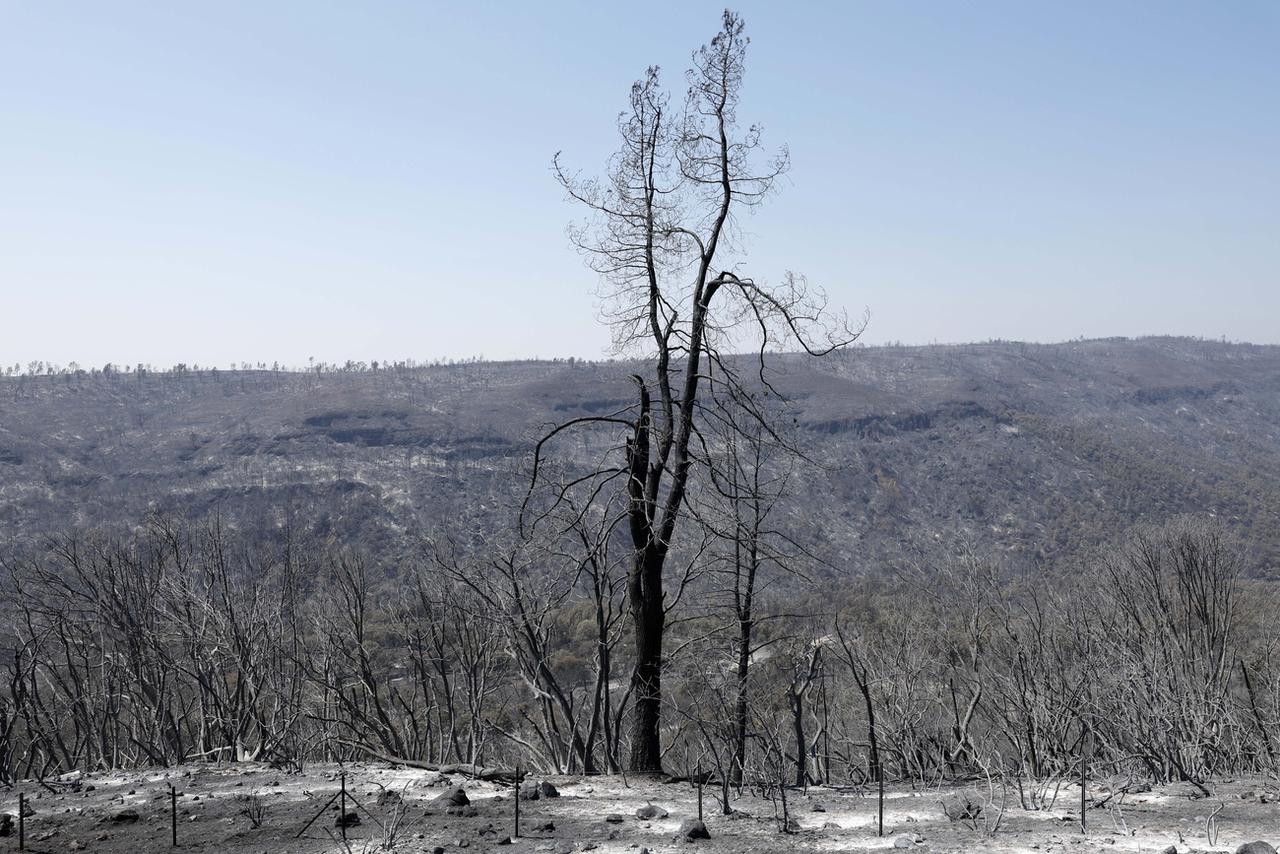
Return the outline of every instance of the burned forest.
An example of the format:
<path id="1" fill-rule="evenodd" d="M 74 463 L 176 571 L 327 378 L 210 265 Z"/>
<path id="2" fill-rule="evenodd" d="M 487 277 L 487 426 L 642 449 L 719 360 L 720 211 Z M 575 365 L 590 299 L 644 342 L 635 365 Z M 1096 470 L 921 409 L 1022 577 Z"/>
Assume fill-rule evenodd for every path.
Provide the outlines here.
<path id="1" fill-rule="evenodd" d="M 0 849 L 25 851 L 568 852 L 1158 851 L 1275 854 L 1280 829 L 1280 345 L 1184 334 L 1055 338 L 1057 343 L 898 344 L 877 333 L 876 297 L 853 288 L 885 272 L 824 255 L 811 281 L 805 256 L 859 201 L 805 197 L 781 228 L 768 212 L 797 187 L 859 172 L 860 139 L 802 138 L 791 151 L 755 113 L 772 103 L 787 128 L 848 105 L 822 76 L 779 101 L 788 71 L 736 11 L 724 11 L 712 36 L 675 73 L 654 63 L 602 113 L 580 103 L 593 88 L 518 93 L 546 114 L 524 127 L 531 141 L 564 124 L 564 151 L 546 151 L 542 189 L 556 195 L 596 313 L 569 321 L 602 332 L 599 357 L 188 363 L 16 361 L 0 374 Z M 494 341 L 533 330 L 552 353 L 564 318 L 550 280 L 497 273 L 484 296 Z M 432 147 L 461 135 L 481 158 L 527 145 L 512 128 L 483 131 L 496 112 L 433 91 Z M 352 238 L 394 247 L 404 209 L 428 219 L 429 251 L 480 237 L 387 186 Z M 532 82 L 551 71 L 489 21 L 497 49 L 466 66 L 465 89 L 520 58 Z M 439 288 L 423 321 L 440 334 L 467 324 L 470 284 Z M 421 155 L 443 195 L 464 179 L 485 199 L 481 178 L 433 149 Z M 352 117 L 418 101 L 408 80 L 351 101 Z M 279 325 L 290 335 L 336 305 L 318 284 Z M 475 250 L 501 271 L 542 257 L 516 241 Z M 580 109 L 605 120 L 607 154 L 583 156 L 598 142 L 562 117 Z M 324 141 L 339 153 L 375 132 L 355 120 Z M 884 203 L 884 223 L 920 200 L 908 182 Z M 922 315 L 971 301 L 921 290 Z M 823 175 L 797 165 L 838 147 Z M 498 183 L 523 156 L 489 161 Z M 278 68 L 271 85 L 302 85 Z M 380 313 L 413 315 L 409 299 Z"/>

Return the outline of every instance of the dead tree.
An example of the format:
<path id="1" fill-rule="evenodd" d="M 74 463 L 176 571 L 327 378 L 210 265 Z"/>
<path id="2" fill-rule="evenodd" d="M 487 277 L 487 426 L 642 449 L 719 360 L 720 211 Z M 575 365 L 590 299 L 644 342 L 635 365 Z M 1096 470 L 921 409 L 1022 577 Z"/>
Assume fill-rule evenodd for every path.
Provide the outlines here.
<path id="1" fill-rule="evenodd" d="M 808 755 L 809 751 L 805 728 L 806 698 L 816 679 L 820 678 L 822 663 L 822 645 L 820 641 L 814 640 L 809 643 L 804 655 L 795 659 L 793 663 L 791 678 L 786 688 L 786 697 L 791 718 L 795 747 L 795 787 L 804 787 L 809 781 Z"/>
<path id="2" fill-rule="evenodd" d="M 634 647 L 630 768 L 637 772 L 660 772 L 663 640 L 665 627 L 664 573 L 694 472 L 700 420 L 711 397 L 734 398 L 753 409 L 761 391 L 772 390 L 765 377 L 764 353 L 793 341 L 814 355 L 829 352 L 857 338 L 842 317 L 830 324 L 822 294 L 809 291 L 802 277 L 788 273 L 779 286 L 769 286 L 734 269 L 734 224 L 737 213 L 761 203 L 787 167 L 786 151 L 760 164 L 760 129 L 739 127 L 736 114 L 747 43 L 741 18 L 726 11 L 720 33 L 696 53 L 688 76 L 689 94 L 683 110 L 671 111 L 654 67 L 632 87 L 629 109 L 618 122 L 623 143 L 603 180 L 583 179 L 564 170 L 557 155 L 554 172 L 570 198 L 588 209 L 589 222 L 570 230 L 572 239 L 603 280 L 616 350 L 645 358 L 645 369 L 635 375 L 635 403 L 612 414 L 572 419 L 550 430 L 536 446 L 531 492 L 538 483 L 539 466 L 554 439 L 569 429 L 599 428 L 624 434 L 616 455 L 601 467 L 611 477 L 626 478 L 625 515 L 633 553 L 627 583 Z M 739 374 L 741 363 L 726 354 L 743 349 L 755 351 L 760 387 L 751 390 Z M 523 528 L 530 506 L 520 514 Z"/>
<path id="3" fill-rule="evenodd" d="M 871 688 L 872 675 L 865 652 L 859 648 L 863 645 L 856 637 L 846 633 L 838 621 L 835 627 L 843 656 L 863 700 L 867 724 L 870 775 L 877 782 L 877 836 L 883 836 L 884 788 L 884 769 L 881 757 L 875 712 L 876 708 Z"/>
<path id="4" fill-rule="evenodd" d="M 708 486 L 691 505 L 699 523 L 715 537 L 710 568 L 710 604 L 719 611 L 727 611 L 729 644 L 734 666 L 734 685 L 731 784 L 741 787 L 745 762 L 751 686 L 751 664 L 757 649 L 756 630 L 766 621 L 792 616 L 768 612 L 759 606 L 760 597 L 773 582 L 785 576 L 806 582 L 806 569 L 817 561 L 813 554 L 791 537 L 780 520 L 785 517 L 780 506 L 794 472 L 795 457 L 789 448 L 761 427 L 751 413 L 721 406 L 712 435 L 716 444 L 708 450 Z"/>

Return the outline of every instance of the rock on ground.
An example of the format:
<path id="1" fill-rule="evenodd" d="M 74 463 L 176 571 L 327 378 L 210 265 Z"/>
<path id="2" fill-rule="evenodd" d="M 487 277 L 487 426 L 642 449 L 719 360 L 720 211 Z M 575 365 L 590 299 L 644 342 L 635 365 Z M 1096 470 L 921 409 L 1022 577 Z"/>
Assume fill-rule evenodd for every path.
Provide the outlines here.
<path id="1" fill-rule="evenodd" d="M 465 791 L 461 786 L 455 786 L 448 789 L 435 798 L 436 802 L 445 806 L 458 807 L 470 805 L 470 800 Z"/>
<path id="2" fill-rule="evenodd" d="M 693 819 L 687 819 L 680 824 L 678 836 L 686 840 L 709 839 L 710 835 L 705 825 L 701 820 Z"/>
<path id="3" fill-rule="evenodd" d="M 1277 849 L 1265 841 L 1255 841 L 1240 845 L 1236 850 L 1234 854 L 1277 854 Z"/>

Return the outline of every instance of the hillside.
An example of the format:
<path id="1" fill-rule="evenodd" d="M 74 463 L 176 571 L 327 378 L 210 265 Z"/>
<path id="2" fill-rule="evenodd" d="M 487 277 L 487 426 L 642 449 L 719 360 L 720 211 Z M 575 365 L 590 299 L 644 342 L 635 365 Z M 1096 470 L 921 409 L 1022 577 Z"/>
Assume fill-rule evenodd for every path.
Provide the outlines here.
<path id="1" fill-rule="evenodd" d="M 1266 576 L 1280 571 L 1280 348 L 1153 337 L 1043 345 L 996 343 L 955 346 L 857 348 L 831 360 L 776 357 L 773 384 L 791 398 L 791 417 L 821 468 L 804 473 L 804 490 L 788 503 L 792 527 L 842 572 L 872 572 L 921 547 L 926 552 L 962 537 L 1018 566 L 1066 559 L 1114 537 L 1133 523 L 1192 511 L 1218 515 L 1249 545 L 1250 571 Z M 317 374 L 258 371 L 49 376 L 0 379 L 0 536 L 26 538 L 70 526 L 130 523 L 152 509 L 195 516 L 217 511 L 234 524 L 285 523 L 394 555 L 409 550 L 416 535 L 445 519 L 492 513 L 500 488 L 525 462 L 539 429 L 559 419 L 617 408 L 627 401 L 629 363 L 521 362 Z"/>

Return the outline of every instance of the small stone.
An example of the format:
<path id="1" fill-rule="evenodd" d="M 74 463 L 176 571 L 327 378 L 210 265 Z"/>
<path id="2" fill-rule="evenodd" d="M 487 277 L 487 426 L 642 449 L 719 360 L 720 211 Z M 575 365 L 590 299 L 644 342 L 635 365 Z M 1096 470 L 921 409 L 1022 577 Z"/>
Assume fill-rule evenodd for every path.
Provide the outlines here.
<path id="1" fill-rule="evenodd" d="M 604 820 L 608 823 L 617 824 L 621 823 L 625 820 L 623 815 L 615 813 L 607 814 Z"/>
<path id="2" fill-rule="evenodd" d="M 894 839 L 893 846 L 896 849 L 904 849 L 911 848 L 914 843 L 911 838 L 904 836 L 900 836 Z"/>
<path id="3" fill-rule="evenodd" d="M 1179 854 L 1178 850 L 1176 846 L 1171 844 L 1162 850 L 1161 854 Z"/>
<path id="4" fill-rule="evenodd" d="M 347 828 L 359 826 L 361 822 L 359 815 L 354 812 L 340 813 L 335 820 L 334 827 Z"/>
<path id="5" fill-rule="evenodd" d="M 15 818 L 12 814 L 6 813 L 0 813 L 0 837 L 9 837 L 13 832 Z"/>
<path id="6" fill-rule="evenodd" d="M 74 851 L 79 851 L 84 849 L 85 847 L 84 843 L 83 843 L 78 840 L 72 840 L 68 846 L 69 850 Z"/>

